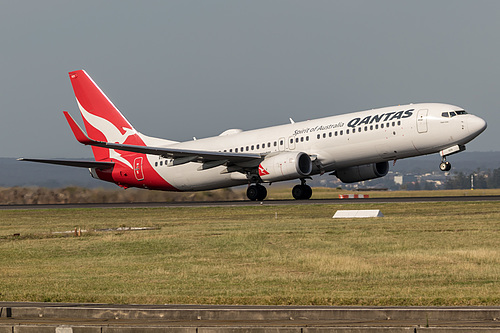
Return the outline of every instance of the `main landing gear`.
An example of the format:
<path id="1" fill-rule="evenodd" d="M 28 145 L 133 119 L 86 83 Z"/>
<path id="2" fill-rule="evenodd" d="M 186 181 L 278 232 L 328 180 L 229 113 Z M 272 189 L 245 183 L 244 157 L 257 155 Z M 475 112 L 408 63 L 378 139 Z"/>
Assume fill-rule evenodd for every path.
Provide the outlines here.
<path id="1" fill-rule="evenodd" d="M 301 179 L 301 184 L 299 185 L 294 186 L 292 190 L 292 196 L 297 200 L 305 200 L 309 199 L 312 195 L 312 191 L 311 187 L 305 184 L 305 179 Z"/>
<path id="2" fill-rule="evenodd" d="M 259 184 L 254 184 L 256 185 L 250 185 L 247 189 L 247 197 L 252 201 L 261 201 L 265 199 L 267 195 L 267 189 L 263 186 Z"/>
<path id="3" fill-rule="evenodd" d="M 445 155 L 444 157 L 443 155 L 442 160 L 439 166 L 440 170 L 444 172 L 452 170 L 451 169 L 451 163 L 447 161 Z"/>

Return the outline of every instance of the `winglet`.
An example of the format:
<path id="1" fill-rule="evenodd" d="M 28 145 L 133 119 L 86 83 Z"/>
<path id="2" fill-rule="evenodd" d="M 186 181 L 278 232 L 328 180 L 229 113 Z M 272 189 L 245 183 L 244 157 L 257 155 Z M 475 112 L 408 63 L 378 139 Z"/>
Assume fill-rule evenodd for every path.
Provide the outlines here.
<path id="1" fill-rule="evenodd" d="M 81 128 L 75 121 L 67 111 L 63 111 L 65 117 L 74 135 L 77 140 L 78 141 L 83 144 L 88 145 L 95 142 L 95 141 L 90 139 L 83 131 Z"/>

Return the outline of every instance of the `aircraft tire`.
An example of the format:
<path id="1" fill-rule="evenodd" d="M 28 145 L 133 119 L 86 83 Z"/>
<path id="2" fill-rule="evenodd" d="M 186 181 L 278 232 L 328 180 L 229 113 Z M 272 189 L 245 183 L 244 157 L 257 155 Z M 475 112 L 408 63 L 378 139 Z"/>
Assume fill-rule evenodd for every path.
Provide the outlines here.
<path id="1" fill-rule="evenodd" d="M 447 162 L 441 162 L 439 166 L 440 170 L 444 172 L 452 170 L 451 169 L 451 163 L 446 161 Z"/>
<path id="2" fill-rule="evenodd" d="M 259 184 L 256 185 L 258 192 L 257 201 L 261 201 L 265 199 L 267 195 L 267 189 L 263 186 Z"/>
<path id="3" fill-rule="evenodd" d="M 305 200 L 309 199 L 312 195 L 312 190 L 310 186 L 306 185 L 297 185 L 293 187 L 292 192 L 292 196 L 297 200 Z"/>
<path id="4" fill-rule="evenodd" d="M 255 185 L 250 185 L 247 189 L 247 196 L 249 200 L 254 201 L 260 201 L 265 199 L 267 195 L 267 189 L 263 186 L 259 184 Z"/>

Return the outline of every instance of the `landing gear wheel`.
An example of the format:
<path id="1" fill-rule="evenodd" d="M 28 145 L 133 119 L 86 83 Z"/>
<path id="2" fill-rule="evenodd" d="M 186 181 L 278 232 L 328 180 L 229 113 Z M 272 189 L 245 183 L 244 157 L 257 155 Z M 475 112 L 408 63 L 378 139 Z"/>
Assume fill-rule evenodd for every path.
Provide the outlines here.
<path id="1" fill-rule="evenodd" d="M 446 161 L 442 161 L 444 162 L 441 162 L 439 166 L 440 170 L 444 172 L 452 170 L 451 169 L 451 163 Z"/>
<path id="2" fill-rule="evenodd" d="M 250 185 L 247 189 L 247 197 L 252 201 L 261 201 L 265 199 L 267 195 L 267 189 L 263 186 L 259 184 L 255 184 L 257 185 Z"/>
<path id="3" fill-rule="evenodd" d="M 297 200 L 305 200 L 309 199 L 312 195 L 312 190 L 310 186 L 303 184 L 305 185 L 297 185 L 293 187 L 292 192 L 292 196 Z"/>

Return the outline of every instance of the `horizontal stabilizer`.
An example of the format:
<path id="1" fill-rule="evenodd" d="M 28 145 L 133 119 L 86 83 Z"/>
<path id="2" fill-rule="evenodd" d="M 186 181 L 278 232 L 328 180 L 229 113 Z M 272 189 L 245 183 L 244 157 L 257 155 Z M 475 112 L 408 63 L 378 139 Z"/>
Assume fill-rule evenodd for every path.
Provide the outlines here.
<path id="1" fill-rule="evenodd" d="M 81 143 L 86 145 L 90 144 L 93 140 L 89 139 L 88 137 L 67 111 L 63 111 L 63 113 L 76 139 Z"/>
<path id="2" fill-rule="evenodd" d="M 76 167 L 89 168 L 106 169 L 114 167 L 114 162 L 101 162 L 95 161 L 73 160 L 51 159 L 37 159 L 23 158 L 19 158 L 18 161 L 25 161 L 41 163 L 60 165 Z"/>

